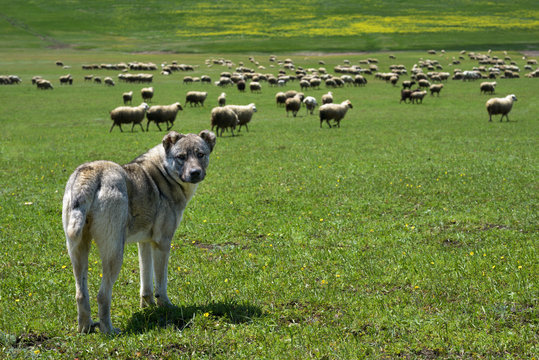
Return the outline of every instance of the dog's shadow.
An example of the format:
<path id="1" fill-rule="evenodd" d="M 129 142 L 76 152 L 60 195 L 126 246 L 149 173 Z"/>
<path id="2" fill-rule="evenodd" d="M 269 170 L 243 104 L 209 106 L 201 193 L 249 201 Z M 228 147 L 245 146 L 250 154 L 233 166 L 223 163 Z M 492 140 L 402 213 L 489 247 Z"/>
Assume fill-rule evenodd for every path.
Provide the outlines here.
<path id="1" fill-rule="evenodd" d="M 219 318 L 223 321 L 235 324 L 250 322 L 254 318 L 262 316 L 262 312 L 259 307 L 247 304 L 239 304 L 233 301 L 226 301 L 222 302 L 215 302 L 205 305 L 175 306 L 163 307 L 151 306 L 133 314 L 126 327 L 123 333 L 128 334 L 139 334 L 155 328 L 164 328 L 172 326 L 180 330 L 182 330 L 190 326 L 195 316 L 199 316 L 210 315 L 215 318 Z"/>

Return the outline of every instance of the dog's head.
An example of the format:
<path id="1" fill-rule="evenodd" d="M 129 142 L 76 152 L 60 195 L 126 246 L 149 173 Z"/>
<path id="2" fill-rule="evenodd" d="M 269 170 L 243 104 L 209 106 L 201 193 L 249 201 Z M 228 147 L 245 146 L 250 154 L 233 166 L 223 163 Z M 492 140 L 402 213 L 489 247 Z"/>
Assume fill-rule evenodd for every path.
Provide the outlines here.
<path id="1" fill-rule="evenodd" d="M 165 152 L 165 164 L 167 172 L 177 181 L 185 183 L 197 183 L 205 179 L 206 169 L 209 163 L 209 156 L 215 145 L 216 141 L 216 137 L 214 133 L 207 130 L 202 130 L 198 135 L 194 134 L 182 134 L 172 131 L 163 138 L 163 145 Z"/>

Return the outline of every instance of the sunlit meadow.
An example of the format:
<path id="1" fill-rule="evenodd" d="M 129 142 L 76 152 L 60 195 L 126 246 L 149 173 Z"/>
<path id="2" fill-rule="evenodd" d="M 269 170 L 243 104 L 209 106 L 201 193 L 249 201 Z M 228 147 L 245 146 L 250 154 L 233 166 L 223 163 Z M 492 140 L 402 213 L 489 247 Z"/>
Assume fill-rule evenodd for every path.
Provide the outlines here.
<path id="1" fill-rule="evenodd" d="M 525 77 L 527 60 L 539 58 L 527 50 L 538 50 L 539 15 L 534 1 L 307 1 L 286 3 L 269 1 L 142 1 L 23 0 L 1 4 L 0 19 L 0 74 L 17 74 L 23 83 L 0 88 L 0 358 L 13 359 L 374 359 L 535 359 L 538 350 L 538 145 L 539 79 Z M 229 104 L 255 103 L 258 109 L 248 130 L 218 138 L 206 177 L 186 210 L 171 247 L 168 289 L 174 308 L 140 308 L 137 246 L 127 245 L 120 275 L 113 289 L 112 323 L 123 331 L 118 337 L 78 333 L 74 281 L 61 223 L 61 205 L 66 179 L 79 164 L 101 158 L 124 164 L 160 142 L 166 132 L 110 129 L 109 111 L 122 103 L 122 92 L 134 91 L 134 104 L 139 103 L 142 85 L 117 82 L 113 88 L 83 80 L 84 74 L 117 79 L 118 70 L 82 70 L 81 65 L 132 61 L 193 64 L 196 71 L 165 76 L 153 70 L 154 104 L 184 103 L 188 90 L 208 91 L 205 107 L 184 106 L 172 130 L 190 134 L 210 127 L 210 112 L 223 90 Z M 379 71 L 388 71 L 391 64 L 402 64 L 409 70 L 421 59 L 437 60 L 446 72 L 478 66 L 461 49 L 493 55 L 520 67 L 519 79 L 497 79 L 496 96 L 515 94 L 518 99 L 509 115 L 511 122 L 489 121 L 484 102 L 491 96 L 479 93 L 479 82 L 446 81 L 439 97 L 427 95 L 422 105 L 399 104 L 402 76 L 396 87 L 367 74 L 368 86 L 332 88 L 336 102 L 348 99 L 354 104 L 338 128 L 321 127 L 317 116 L 302 111 L 294 118 L 274 103 L 276 91 L 300 89 L 297 81 L 276 89 L 263 82 L 261 95 L 199 83 L 183 84 L 182 77 L 208 75 L 215 82 L 223 71 L 233 72 L 240 63 L 263 73 L 275 74 L 284 67 L 269 57 L 270 52 L 305 69 L 324 67 L 333 75 L 335 66 L 376 58 Z M 96 296 L 103 271 L 95 245 L 90 255 L 88 279 L 93 317 L 97 318 Z M 37 74 L 52 81 L 54 90 L 40 91 L 29 80 Z M 58 76 L 71 73 L 74 85 L 59 86 Z M 330 88 L 305 90 L 319 100 Z M 218 63 L 229 59 L 230 68 Z M 68 68 L 54 65 L 60 59 Z"/>

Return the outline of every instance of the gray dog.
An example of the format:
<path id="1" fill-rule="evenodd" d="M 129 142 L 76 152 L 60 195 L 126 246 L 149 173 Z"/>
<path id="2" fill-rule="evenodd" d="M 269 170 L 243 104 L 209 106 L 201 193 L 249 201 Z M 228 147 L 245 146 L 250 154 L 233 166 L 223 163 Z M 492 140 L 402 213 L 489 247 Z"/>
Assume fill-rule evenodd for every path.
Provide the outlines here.
<path id="1" fill-rule="evenodd" d="M 76 298 L 78 310 L 78 331 L 85 333 L 92 331 L 98 325 L 102 333 L 119 333 L 111 324 L 110 312 L 112 288 L 119 274 L 123 260 L 125 243 L 138 242 L 140 271 L 140 302 L 142 307 L 154 304 L 154 293 L 157 305 L 166 306 L 171 304 L 167 294 L 167 270 L 171 241 L 187 204 L 194 194 L 198 183 L 204 179 L 210 156 L 216 141 L 215 133 L 205 130 L 197 134 L 184 135 L 173 131 L 164 137 L 162 143 L 123 166 L 107 161 L 97 161 L 83 164 L 76 169 L 67 182 L 63 202 L 62 220 L 66 238 L 68 252 L 72 263 L 76 286 Z M 99 323 L 94 323 L 91 318 L 87 279 L 88 273 L 88 257 L 92 238 L 98 246 L 102 263 L 102 279 L 98 297 Z M 155 293 L 152 285 L 155 278 Z"/>

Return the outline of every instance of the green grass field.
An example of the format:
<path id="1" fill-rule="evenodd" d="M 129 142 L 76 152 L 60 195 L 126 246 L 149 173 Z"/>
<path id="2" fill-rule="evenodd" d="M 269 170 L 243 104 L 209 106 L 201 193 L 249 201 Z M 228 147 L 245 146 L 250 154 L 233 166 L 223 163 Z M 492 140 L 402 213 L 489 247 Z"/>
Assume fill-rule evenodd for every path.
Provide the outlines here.
<path id="1" fill-rule="evenodd" d="M 226 0 L 186 1 L 150 0 L 108 1 L 56 0 L 38 1 L 20 0 L 13 2 L 4 2 L 0 11 L 0 49 L 41 48 L 68 48 L 80 50 L 97 49 L 129 52 L 136 51 L 160 51 L 180 53 L 262 52 L 333 51 L 425 50 L 429 48 L 458 50 L 465 49 L 483 50 L 492 49 L 506 50 L 539 49 L 539 10 L 535 0 L 472 1 L 461 0 L 430 2 L 416 0 L 396 1 L 305 0 L 300 2 L 280 2 L 268 0 L 249 0 L 241 2 Z"/>
<path id="2" fill-rule="evenodd" d="M 538 359 L 538 225 L 539 80 L 525 77 L 523 50 L 538 50 L 539 15 L 535 1 L 332 1 L 307 0 L 294 5 L 267 1 L 114 1 L 6 1 L 0 8 L 0 75 L 16 74 L 23 83 L 0 88 L 0 358 L 157 359 Z M 137 246 L 126 247 L 122 270 L 112 292 L 112 322 L 123 331 L 119 336 L 78 335 L 74 280 L 61 223 L 62 198 L 67 178 L 79 164 L 103 158 L 124 164 L 162 141 L 164 134 L 152 124 L 149 132 L 110 129 L 109 111 L 122 104 L 122 92 L 134 90 L 134 106 L 141 102 L 140 85 L 117 82 L 114 88 L 83 81 L 84 74 L 117 79 L 118 70 L 82 70 L 80 65 L 137 61 L 157 64 L 174 62 L 196 65 L 195 73 L 154 74 L 155 104 L 183 103 L 188 90 L 208 91 L 206 107 L 184 107 L 172 129 L 186 134 L 210 127 L 210 112 L 224 89 L 229 104 L 255 103 L 258 109 L 247 132 L 219 137 L 207 172 L 174 237 L 170 260 L 168 290 L 174 309 L 140 309 Z M 183 76 L 210 75 L 213 81 L 242 62 L 251 68 L 250 55 L 266 68 L 259 72 L 275 74 L 282 68 L 268 60 L 271 52 L 304 68 L 318 68 L 321 59 L 330 73 L 347 58 L 354 65 L 367 58 L 378 57 L 380 71 L 387 72 L 391 64 L 404 64 L 408 70 L 421 59 L 438 60 L 447 72 L 479 65 L 466 57 L 459 66 L 449 65 L 462 49 L 504 57 L 504 49 L 521 70 L 519 79 L 497 79 L 496 97 L 514 93 L 518 99 L 509 115 L 511 122 L 488 121 L 485 103 L 490 95 L 480 95 L 479 82 L 447 81 L 439 97 L 427 95 L 422 105 L 399 104 L 402 77 L 396 87 L 368 75 L 368 86 L 331 89 L 337 103 L 349 98 L 353 105 L 338 129 L 320 128 L 317 115 L 307 115 L 304 108 L 295 119 L 274 103 L 275 92 L 299 88 L 298 81 L 277 89 L 262 82 L 262 94 L 240 93 L 234 88 L 182 83 Z M 90 258 L 89 287 L 94 321 L 101 268 L 98 252 L 94 245 Z M 53 82 L 53 91 L 39 91 L 29 80 L 37 74 Z M 229 58 L 235 66 L 205 65 L 206 59 Z M 72 73 L 74 85 L 59 86 L 58 76 Z M 305 91 L 319 100 L 327 88 Z M 435 56 L 426 53 L 430 47 L 439 51 Z M 56 59 L 71 68 L 56 67 Z"/>
<path id="3" fill-rule="evenodd" d="M 48 50 L 33 58 L 33 49 L 4 55 L 0 61 L 3 72 L 22 76 L 22 85 L 0 86 L 2 132 L 0 136 L 0 355 L 9 358 L 283 358 L 308 359 L 395 358 L 498 358 L 523 359 L 538 355 L 537 276 L 538 272 L 537 239 L 538 80 L 525 78 L 498 80 L 497 95 L 516 94 L 519 99 L 510 114 L 510 122 L 489 121 L 484 105 L 489 96 L 480 94 L 478 82 L 447 81 L 440 97 L 427 96 L 422 105 L 399 104 L 399 89 L 369 75 L 367 87 L 333 89 L 336 101 L 350 99 L 354 105 L 338 129 L 320 128 L 317 116 L 306 115 L 304 108 L 296 119 L 274 104 L 276 89 L 264 83 L 262 94 L 240 93 L 234 88 L 226 89 L 229 103 L 246 104 L 254 101 L 258 108 L 248 132 L 220 137 L 211 158 L 208 174 L 188 208 L 173 241 L 169 272 L 169 295 L 177 307 L 168 311 L 138 308 L 138 262 L 136 246 L 127 246 L 123 267 L 113 292 L 112 321 L 124 331 L 119 337 L 77 334 L 74 282 L 61 224 L 61 202 L 68 175 L 81 163 L 102 158 L 125 164 L 162 140 L 164 134 L 151 125 L 150 132 L 110 130 L 109 110 L 121 104 L 121 93 L 134 89 L 137 104 L 141 86 L 118 83 L 114 88 L 82 81 L 84 74 L 116 77 L 117 72 L 104 70 L 82 71 L 81 64 L 128 61 L 177 62 L 200 65 L 191 76 L 210 75 L 215 81 L 224 67 L 203 65 L 212 55 L 138 54 Z M 183 72 L 166 77 L 154 72 L 155 104 L 184 103 L 187 90 L 203 90 L 209 93 L 205 108 L 186 107 L 179 115 L 173 130 L 193 133 L 209 127 L 209 113 L 222 89 L 212 85 L 182 85 Z M 397 60 L 389 60 L 388 53 L 357 55 L 291 56 L 297 66 L 316 67 L 322 58 L 330 70 L 346 58 L 354 64 L 368 57 L 378 56 L 380 70 L 386 71 L 391 63 L 403 64 L 409 69 L 420 58 L 435 58 L 450 72 L 449 62 L 458 52 L 430 56 L 423 52 L 397 52 Z M 100 262 L 95 246 L 91 256 L 89 281 L 94 319 L 97 311 L 95 298 L 100 280 Z M 29 81 L 36 74 L 53 81 L 54 91 L 38 91 Z M 70 72 L 75 80 L 73 86 L 59 86 L 58 76 Z M 277 73 L 264 54 L 254 57 L 271 73 Z M 237 54 L 226 58 L 250 66 L 247 55 Z M 459 67 L 470 70 L 477 63 L 465 59 Z M 58 59 L 73 67 L 65 71 L 53 63 Z M 327 88 L 307 92 L 319 99 Z M 523 68 L 520 53 L 508 53 Z M 299 90 L 297 81 L 284 88 Z"/>

